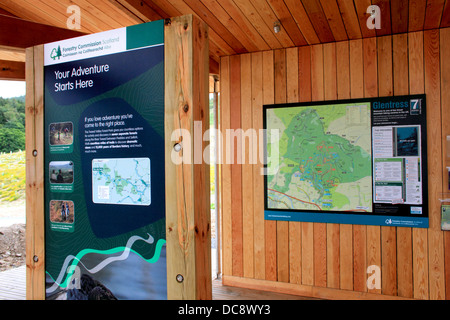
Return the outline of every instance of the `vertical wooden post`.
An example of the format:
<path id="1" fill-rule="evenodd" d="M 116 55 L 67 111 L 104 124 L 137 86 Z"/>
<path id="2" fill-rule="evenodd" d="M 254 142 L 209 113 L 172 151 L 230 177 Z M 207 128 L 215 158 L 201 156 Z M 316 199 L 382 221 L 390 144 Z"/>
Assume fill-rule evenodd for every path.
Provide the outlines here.
<path id="1" fill-rule="evenodd" d="M 210 213 L 209 169 L 208 152 L 204 152 L 206 145 L 202 135 L 209 127 L 208 92 L 208 33 L 206 25 L 195 17 L 189 15 L 166 20 L 165 33 L 165 85 L 166 187 L 167 271 L 168 299 L 212 299 L 211 280 Z M 177 153 L 173 148 L 178 142 L 183 148 Z M 178 164 L 171 160 L 181 156 L 184 161 Z"/>
<path id="2" fill-rule="evenodd" d="M 45 265 L 44 224 L 44 132 L 44 103 L 43 99 L 44 91 L 44 50 L 42 45 L 26 49 L 26 81 L 27 85 L 26 92 L 26 219 L 27 223 L 26 242 L 26 271 L 27 283 L 26 296 L 28 300 L 41 300 L 45 299 Z"/>

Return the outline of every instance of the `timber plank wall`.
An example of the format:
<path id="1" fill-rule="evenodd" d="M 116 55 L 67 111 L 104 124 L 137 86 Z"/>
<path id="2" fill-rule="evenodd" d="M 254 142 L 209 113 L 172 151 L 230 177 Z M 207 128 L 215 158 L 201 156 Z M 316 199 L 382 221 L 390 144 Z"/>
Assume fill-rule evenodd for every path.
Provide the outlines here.
<path id="1" fill-rule="evenodd" d="M 450 113 L 450 28 L 387 36 L 221 57 L 220 65 L 221 86 L 220 129 L 225 136 L 226 129 L 262 129 L 262 105 L 268 104 L 416 94 L 427 94 L 429 226 L 425 229 L 317 223 L 264 221 L 264 177 L 260 173 L 261 163 L 226 164 L 225 158 L 231 154 L 228 146 L 222 147 L 221 186 L 223 229 L 223 284 L 333 299 L 377 299 L 402 298 L 425 299 L 450 299 L 450 233 L 440 231 L 440 193 L 448 190 L 446 148 L 446 135 L 450 135 L 449 117 Z M 374 264 L 381 268 L 381 289 L 368 289 L 366 283 L 369 275 L 366 268 Z M 244 156 L 248 159 L 250 145 L 247 140 Z"/>

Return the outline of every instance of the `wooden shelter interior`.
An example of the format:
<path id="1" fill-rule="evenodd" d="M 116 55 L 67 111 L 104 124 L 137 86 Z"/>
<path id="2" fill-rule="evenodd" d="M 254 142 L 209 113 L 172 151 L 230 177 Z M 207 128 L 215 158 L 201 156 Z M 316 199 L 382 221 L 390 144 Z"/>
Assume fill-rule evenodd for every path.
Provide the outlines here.
<path id="1" fill-rule="evenodd" d="M 422 229 L 265 221 L 261 216 L 261 197 L 262 179 L 244 165 L 223 165 L 221 172 L 221 193 L 223 269 L 223 284 L 321 298 L 387 298 L 450 299 L 450 234 L 440 230 L 438 195 L 448 189 L 446 167 L 450 165 L 446 151 L 445 136 L 450 135 L 448 120 L 450 104 L 450 55 L 450 0 L 94 0 L 0 0 L 0 80 L 25 80 L 25 48 L 40 44 L 177 16 L 194 14 L 209 26 L 209 70 L 220 86 L 210 87 L 212 92 L 220 90 L 220 115 L 222 128 L 249 127 L 257 122 L 262 104 L 426 93 L 429 110 L 429 167 L 430 229 Z M 367 265 L 380 265 L 383 274 L 381 288 L 366 288 Z M 81 10 L 81 30 L 69 30 L 66 23 L 70 15 L 66 8 L 76 4 Z M 368 8 L 376 4 L 381 10 L 381 29 L 367 28 Z M 280 24 L 279 32 L 275 31 L 274 24 Z"/>

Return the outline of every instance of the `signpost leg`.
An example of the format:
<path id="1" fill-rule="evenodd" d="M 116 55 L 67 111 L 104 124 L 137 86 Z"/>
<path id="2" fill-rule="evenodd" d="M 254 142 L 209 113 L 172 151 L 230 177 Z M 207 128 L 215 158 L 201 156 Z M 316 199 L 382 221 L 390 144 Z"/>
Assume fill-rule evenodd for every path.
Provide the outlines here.
<path id="1" fill-rule="evenodd" d="M 27 283 L 26 298 L 29 300 L 41 300 L 45 299 L 45 292 L 44 221 L 44 141 L 43 137 L 44 115 L 43 89 L 44 81 L 43 77 L 44 67 L 44 61 L 43 46 L 36 46 L 26 50 L 26 81 L 27 85 L 26 100 L 26 220 L 27 224 L 26 231 L 26 271 Z"/>
<path id="2" fill-rule="evenodd" d="M 208 90 L 208 35 L 206 25 L 192 15 L 166 20 L 165 35 L 165 97 L 166 203 L 168 299 L 211 299 L 211 265 L 209 165 L 209 151 L 205 153 L 206 143 L 203 139 L 203 134 L 209 127 Z M 174 163 L 173 158 L 180 159 L 184 160 L 179 164 Z"/>

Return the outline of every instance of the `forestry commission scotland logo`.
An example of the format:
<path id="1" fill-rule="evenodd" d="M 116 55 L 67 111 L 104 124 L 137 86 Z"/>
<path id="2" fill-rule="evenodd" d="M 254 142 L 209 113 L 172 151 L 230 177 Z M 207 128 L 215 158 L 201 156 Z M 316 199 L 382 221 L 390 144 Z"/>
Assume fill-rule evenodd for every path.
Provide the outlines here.
<path id="1" fill-rule="evenodd" d="M 58 58 L 58 61 L 62 55 L 60 46 L 57 47 L 59 48 L 55 48 L 51 51 L 50 56 L 53 60 L 57 60 L 55 59 Z"/>

